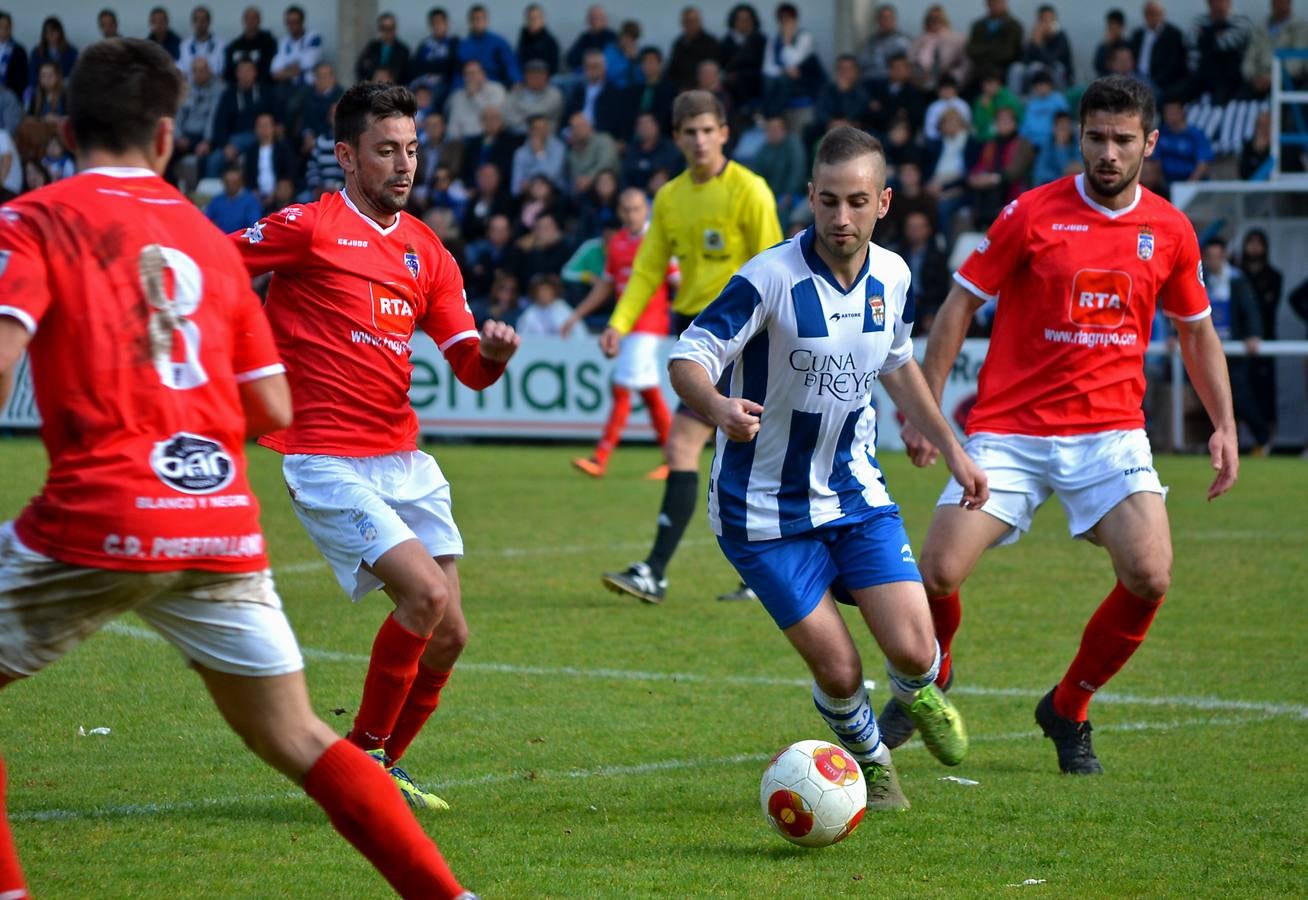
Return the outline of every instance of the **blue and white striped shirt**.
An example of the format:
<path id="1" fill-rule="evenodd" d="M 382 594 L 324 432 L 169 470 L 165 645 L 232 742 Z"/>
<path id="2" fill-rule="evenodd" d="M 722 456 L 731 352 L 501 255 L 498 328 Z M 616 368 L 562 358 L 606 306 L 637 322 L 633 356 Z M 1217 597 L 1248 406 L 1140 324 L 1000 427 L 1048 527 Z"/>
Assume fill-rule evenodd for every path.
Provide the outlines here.
<path id="1" fill-rule="evenodd" d="M 718 297 L 700 313 L 675 346 L 670 357 L 700 363 L 715 382 L 728 372 L 729 396 L 750 398 L 764 407 L 757 436 L 749 443 L 731 442 L 719 431 L 709 490 L 709 516 L 715 533 L 735 540 L 760 541 L 798 534 L 823 526 L 861 520 L 894 505 L 875 458 L 876 414 L 870 403 L 873 382 L 881 373 L 893 371 L 911 360 L 914 310 L 909 292 L 910 272 L 903 259 L 892 252 L 871 244 L 865 266 L 849 290 L 844 290 L 814 250 L 813 228 L 756 256 L 731 279 Z"/>

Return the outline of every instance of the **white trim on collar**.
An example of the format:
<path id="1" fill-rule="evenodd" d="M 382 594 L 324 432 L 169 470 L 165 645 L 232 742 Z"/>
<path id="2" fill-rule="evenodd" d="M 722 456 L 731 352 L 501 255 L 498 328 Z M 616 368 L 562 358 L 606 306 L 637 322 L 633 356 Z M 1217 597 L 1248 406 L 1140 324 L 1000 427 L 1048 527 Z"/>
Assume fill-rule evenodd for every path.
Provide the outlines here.
<path id="1" fill-rule="evenodd" d="M 396 213 L 396 219 L 392 225 L 384 228 L 371 218 L 361 212 L 350 198 L 345 189 L 341 189 L 340 195 L 344 203 L 356 214 L 382 235 L 387 236 L 397 228 L 401 219 L 400 213 Z"/>
<path id="2" fill-rule="evenodd" d="M 1136 185 L 1134 199 L 1128 206 L 1115 210 L 1103 206 L 1089 197 L 1084 187 L 1084 173 L 1075 175 L 1075 185 L 1083 201 L 1094 210 L 1109 218 L 1118 218 L 1132 211 L 1139 204 L 1142 194 L 1142 190 L 1139 184 Z"/>
<path id="3" fill-rule="evenodd" d="M 144 177 L 157 177 L 155 172 L 147 168 L 127 166 L 103 166 L 84 170 L 79 174 L 95 174 L 120 179 Z"/>

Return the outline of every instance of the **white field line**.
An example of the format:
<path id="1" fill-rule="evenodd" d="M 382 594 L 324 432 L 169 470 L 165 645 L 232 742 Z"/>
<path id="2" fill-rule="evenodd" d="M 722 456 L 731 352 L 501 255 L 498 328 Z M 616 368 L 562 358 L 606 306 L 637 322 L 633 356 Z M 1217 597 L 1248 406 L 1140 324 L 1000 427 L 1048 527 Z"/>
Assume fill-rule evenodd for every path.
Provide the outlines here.
<path id="1" fill-rule="evenodd" d="M 568 666 L 528 666 L 493 662 L 459 661 L 459 670 L 495 674 L 586 678 L 608 680 L 786 686 L 807 688 L 811 686 L 810 679 L 743 675 L 711 675 L 683 672 L 662 672 L 606 668 L 588 668 Z M 1308 705 L 1225 699 L 1213 697 L 1173 695 L 1152 697 L 1104 692 L 1096 696 L 1095 702 L 1101 704 L 1171 706 L 1203 710 L 1256 712 L 1268 716 L 1308 719 Z M 996 688 L 958 684 L 950 693 L 968 696 L 1034 698 L 1042 697 L 1046 690 L 1022 688 Z M 370 660 L 367 655 L 302 647 L 301 652 L 306 659 L 328 662 L 366 664 Z M 102 631 L 135 638 L 159 641 L 164 640 L 153 631 L 119 622 L 112 622 Z"/>
<path id="2" fill-rule="evenodd" d="M 725 765 L 762 764 L 771 758 L 770 754 L 749 753 L 728 756 L 662 760 L 641 764 L 597 767 L 588 769 L 540 770 L 488 774 L 478 777 L 425 782 L 430 790 L 439 791 L 497 783 L 643 776 L 662 772 L 720 767 Z M 79 821 L 106 818 L 134 818 L 159 816 L 255 803 L 303 799 L 305 795 L 298 790 L 160 803 L 128 804 L 95 807 L 83 810 L 69 809 L 50 809 L 9 811 L 9 821 L 16 822 Z M 1162 722 L 1140 721 L 1104 725 L 1096 728 L 1097 732 L 1129 732 L 1166 731 L 1195 726 L 1230 727 L 1268 720 L 1267 716 L 1177 720 Z M 972 736 L 971 743 L 995 743 L 1012 742 L 1041 737 L 1041 732 L 1033 729 L 1004 734 Z M 922 749 L 919 740 L 905 746 L 912 749 Z"/>

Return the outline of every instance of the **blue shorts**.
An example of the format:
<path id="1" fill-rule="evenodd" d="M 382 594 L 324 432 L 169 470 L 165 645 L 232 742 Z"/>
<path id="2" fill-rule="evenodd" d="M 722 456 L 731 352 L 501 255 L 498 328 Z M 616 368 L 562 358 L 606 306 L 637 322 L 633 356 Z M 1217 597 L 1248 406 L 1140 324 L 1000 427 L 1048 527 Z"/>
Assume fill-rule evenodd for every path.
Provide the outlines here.
<path id="1" fill-rule="evenodd" d="M 719 537 L 718 543 L 745 583 L 756 592 L 779 628 L 784 630 L 801 621 L 815 609 L 829 586 L 840 602 L 853 603 L 849 591 L 902 581 L 922 582 L 920 573 L 897 507 L 891 507 L 867 519 L 850 524 L 823 527 L 803 534 L 772 540 L 748 542 Z"/>

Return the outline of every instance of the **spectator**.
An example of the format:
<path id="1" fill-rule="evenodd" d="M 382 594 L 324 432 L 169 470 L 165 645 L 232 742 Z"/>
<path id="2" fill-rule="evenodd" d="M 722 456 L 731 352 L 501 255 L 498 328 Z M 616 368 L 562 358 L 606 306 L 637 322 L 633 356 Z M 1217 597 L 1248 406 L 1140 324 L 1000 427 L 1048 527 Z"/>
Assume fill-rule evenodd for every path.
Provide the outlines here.
<path id="1" fill-rule="evenodd" d="M 37 72 L 36 84 L 29 91 L 30 98 L 26 106 L 26 115 L 49 123 L 56 123 L 67 115 L 67 97 L 64 77 L 57 62 L 52 61 L 43 62 Z"/>
<path id="2" fill-rule="evenodd" d="M 603 6 L 594 3 L 586 11 L 587 28 L 578 35 L 568 50 L 566 56 L 566 66 L 571 71 L 580 73 L 586 52 L 593 49 L 604 50 L 617 39 L 617 35 L 608 26 L 607 14 Z"/>
<path id="3" fill-rule="evenodd" d="M 148 16 L 148 30 L 147 39 L 160 45 L 175 62 L 179 59 L 181 38 L 171 29 L 168 11 L 163 6 L 156 6 L 151 9 Z"/>
<path id="4" fill-rule="evenodd" d="M 213 132 L 216 115 L 224 90 L 222 83 L 211 71 L 208 57 L 202 55 L 193 57 L 191 64 L 190 87 L 186 93 L 175 120 L 174 138 L 175 142 L 174 158 L 175 164 L 174 177 L 183 193 L 197 183 L 200 165 L 213 150 Z"/>
<path id="5" fill-rule="evenodd" d="M 588 190 L 597 174 L 606 169 L 616 171 L 619 165 L 615 140 L 607 133 L 595 131 L 583 113 L 579 111 L 572 114 L 569 121 L 570 129 L 569 138 L 568 167 L 572 180 L 573 193 L 579 195 Z"/>
<path id="6" fill-rule="evenodd" d="M 1277 340 L 1277 318 L 1284 282 L 1282 273 L 1270 265 L 1268 257 L 1269 249 L 1267 234 L 1259 227 L 1245 232 L 1237 265 L 1251 287 L 1259 309 L 1262 327 L 1259 337 L 1265 340 Z M 1257 355 L 1250 362 L 1253 394 L 1259 404 L 1263 418 L 1273 428 L 1278 416 L 1275 358 Z"/>
<path id="7" fill-rule="evenodd" d="M 9 133 L 12 138 L 16 134 L 24 115 L 23 105 L 15 94 L 0 82 L 0 129 Z"/>
<path id="8" fill-rule="evenodd" d="M 481 130 L 481 116 L 484 109 L 492 107 L 502 110 L 507 100 L 507 92 L 501 84 L 487 79 L 481 63 L 475 59 L 470 59 L 462 64 L 463 85 L 451 93 L 447 102 L 446 115 L 448 137 L 459 140 L 479 134 Z"/>
<path id="9" fill-rule="evenodd" d="M 524 8 L 524 23 L 520 31 L 516 51 L 519 68 L 525 68 L 530 61 L 540 61 L 545 63 L 549 75 L 553 75 L 559 71 L 560 49 L 558 42 L 546 26 L 545 13 L 540 3 L 531 3 Z"/>
<path id="10" fill-rule="evenodd" d="M 336 107 L 334 102 L 327 110 L 324 129 L 315 134 L 312 145 L 308 151 L 305 172 L 305 202 L 316 200 L 324 193 L 329 193 L 342 190 L 346 178 L 335 153 L 334 123 Z"/>
<path id="11" fill-rule="evenodd" d="M 1051 182 L 1066 175 L 1081 172 L 1083 167 L 1080 148 L 1075 125 L 1069 113 L 1065 111 L 1056 113 L 1053 119 L 1051 133 L 1048 139 L 1039 146 L 1032 177 L 1033 187 Z"/>
<path id="12" fill-rule="evenodd" d="M 797 8 L 791 2 L 781 2 L 776 9 L 777 32 L 769 38 L 763 68 L 765 88 L 764 113 L 769 116 L 782 113 L 791 106 L 814 102 L 825 76 L 816 54 L 813 38 L 808 31 L 800 28 Z"/>
<path id="13" fill-rule="evenodd" d="M 1021 100 L 1005 87 L 998 73 L 992 71 L 981 74 L 981 90 L 973 104 L 971 120 L 977 139 L 984 141 L 993 136 L 994 120 L 999 109 L 1006 108 L 1014 113 L 1014 117 L 1020 121 L 1023 108 Z"/>
<path id="14" fill-rule="evenodd" d="M 529 178 L 538 175 L 545 177 L 559 189 L 565 189 L 567 185 L 566 170 L 567 147 L 556 135 L 551 121 L 545 115 L 537 115 L 530 118 L 526 142 L 515 151 L 512 164 L 511 192 L 516 196 L 520 195 Z"/>
<path id="15" fill-rule="evenodd" d="M 25 162 L 23 166 L 24 191 L 32 191 L 51 183 L 49 173 L 42 167 L 37 159 L 30 159 Z"/>
<path id="16" fill-rule="evenodd" d="M 699 65 L 697 72 L 695 88 L 712 94 L 721 105 L 729 123 L 735 111 L 732 99 L 722 80 L 721 69 L 716 60 L 702 60 Z"/>
<path id="17" fill-rule="evenodd" d="M 278 209 L 288 204 L 293 198 L 293 184 L 295 176 L 295 158 L 290 148 L 277 137 L 275 117 L 269 112 L 263 112 L 256 117 L 254 125 L 254 144 L 242 154 L 242 168 L 243 180 L 256 194 L 267 211 Z"/>
<path id="18" fill-rule="evenodd" d="M 550 121 L 551 131 L 557 132 L 563 119 L 565 100 L 559 88 L 550 83 L 547 65 L 541 60 L 531 60 L 524 66 L 524 82 L 514 86 L 508 95 L 504 109 L 506 121 L 512 129 L 520 132 L 527 130 L 530 119 L 535 116 L 543 116 Z"/>
<path id="19" fill-rule="evenodd" d="M 27 51 L 22 44 L 12 40 L 12 19 L 9 13 L 0 11 L 0 73 L 3 77 L 3 83 L 16 97 L 24 98 L 32 78 Z"/>
<path id="20" fill-rule="evenodd" d="M 487 319 L 501 321 L 509 325 L 515 325 L 527 302 L 519 293 L 519 281 L 515 275 L 506 271 L 496 272 L 487 299 L 472 306 L 476 322 L 479 328 Z"/>
<path id="21" fill-rule="evenodd" d="M 793 210 L 804 205 L 805 190 L 808 180 L 808 163 L 807 154 L 798 137 L 789 131 L 784 116 L 777 115 L 767 118 L 764 127 L 766 140 L 754 158 L 750 166 L 768 185 L 776 199 L 779 221 L 787 223 Z"/>
<path id="22" fill-rule="evenodd" d="M 1161 163 L 1164 176 L 1169 184 L 1184 181 L 1198 181 L 1207 178 L 1209 167 L 1215 157 L 1208 138 L 1202 129 L 1188 124 L 1183 104 L 1178 100 L 1167 100 L 1163 106 L 1163 122 L 1153 154 Z"/>
<path id="23" fill-rule="evenodd" d="M 892 4 L 884 3 L 875 8 L 875 30 L 870 34 L 856 59 L 862 68 L 863 77 L 873 90 L 877 83 L 888 79 L 889 60 L 897 56 L 908 56 L 913 42 L 898 28 L 897 10 Z"/>
<path id="24" fill-rule="evenodd" d="M 460 62 L 464 64 L 471 60 L 479 61 L 488 80 L 503 85 L 505 89 L 521 81 L 522 76 L 517 58 L 507 40 L 500 35 L 488 29 L 489 15 L 485 6 L 479 3 L 470 7 L 468 11 L 468 35 L 459 42 L 457 50 Z"/>
<path id="25" fill-rule="evenodd" d="M 320 62 L 314 67 L 312 87 L 299 104 L 299 112 L 295 130 L 299 135 L 302 147 L 306 149 L 313 144 L 318 136 L 331 131 L 328 119 L 329 110 L 336 105 L 344 91 L 338 83 L 334 67 L 328 62 Z"/>
<path id="26" fill-rule="evenodd" d="M 1265 181 L 1270 178 L 1272 169 L 1271 154 L 1271 119 L 1269 111 L 1263 110 L 1256 118 L 1253 134 L 1243 145 L 1238 162 L 1238 170 L 1241 180 L 1254 180 Z M 1308 148 L 1294 145 L 1284 145 L 1280 148 L 1279 163 L 1281 172 L 1300 173 L 1308 170 Z"/>
<path id="27" fill-rule="evenodd" d="M 824 133 L 830 128 L 832 120 L 843 120 L 859 128 L 866 127 L 870 99 L 861 81 L 859 64 L 853 54 L 843 54 L 835 60 L 833 81 L 823 84 L 817 96 L 815 124 L 818 133 Z"/>
<path id="28" fill-rule="evenodd" d="M 720 45 L 719 59 L 723 80 L 731 97 L 735 108 L 740 109 L 752 106 L 762 97 L 763 79 L 762 70 L 767 42 L 762 32 L 759 17 L 753 6 L 747 3 L 739 3 L 730 10 L 727 18 L 728 30 Z"/>
<path id="29" fill-rule="evenodd" d="M 1271 0 L 1270 14 L 1264 25 L 1256 26 L 1242 60 L 1241 74 L 1256 96 L 1264 96 L 1271 90 L 1272 58 L 1278 49 L 1308 50 L 1308 23 L 1293 17 L 1292 0 Z M 1308 63 L 1300 58 L 1283 61 L 1284 70 L 1288 75 L 1292 86 L 1301 89 L 1308 84 Z"/>
<path id="30" fill-rule="evenodd" d="M 430 187 L 425 197 L 425 202 L 433 209 L 444 209 L 449 212 L 454 223 L 462 219 L 469 197 L 467 189 L 448 166 L 439 165 L 430 180 Z M 460 264 L 461 268 L 465 259 L 461 255 Z M 457 223 L 452 226 L 457 228 Z"/>
<path id="31" fill-rule="evenodd" d="M 468 244 L 466 250 L 465 281 L 469 298 L 481 299 L 490 294 L 496 271 L 507 270 L 512 238 L 512 232 L 509 216 L 502 214 L 494 214 L 489 218 L 483 237 Z"/>
<path id="32" fill-rule="evenodd" d="M 521 313 L 515 326 L 518 333 L 524 337 L 537 336 L 547 336 L 560 337 L 562 327 L 572 313 L 572 308 L 562 297 L 562 285 L 558 275 L 553 273 L 545 273 L 534 276 L 529 283 L 528 292 L 530 303 Z"/>
<path id="33" fill-rule="evenodd" d="M 430 112 L 424 119 L 419 137 L 418 164 L 415 174 L 415 185 L 421 187 L 432 183 L 436 170 L 441 167 L 449 168 L 452 173 L 462 172 L 463 141 L 449 139 L 444 114 L 437 112 Z"/>
<path id="34" fill-rule="evenodd" d="M 525 235 L 530 232 L 539 218 L 548 215 L 553 217 L 556 223 L 561 223 L 567 220 L 570 209 L 569 203 L 548 179 L 540 174 L 528 180 L 521 195 L 516 198 L 518 206 L 515 222 L 518 233 Z M 520 259 L 514 256 L 516 266 Z"/>
<path id="35" fill-rule="evenodd" d="M 263 216 L 263 208 L 257 196 L 246 189 L 241 169 L 233 165 L 222 173 L 223 192 L 211 199 L 204 210 L 206 217 L 225 233 L 232 233 L 251 226 Z"/>
<path id="36" fill-rule="evenodd" d="M 73 176 L 76 171 L 76 161 L 58 135 L 53 135 L 47 142 L 44 154 L 41 160 L 41 166 L 48 174 L 51 183 Z"/>
<path id="37" fill-rule="evenodd" d="M 1189 75 L 1184 37 L 1180 29 L 1166 20 L 1164 7 L 1156 0 L 1147 0 L 1143 8 L 1144 24 L 1132 33 L 1129 44 L 1136 61 L 1136 72 L 1154 86 L 1166 98 L 1183 98 L 1188 87 Z"/>
<path id="38" fill-rule="evenodd" d="M 940 136 L 939 121 L 945 110 L 952 109 L 958 113 L 967 127 L 971 128 L 972 116 L 971 107 L 959 96 L 957 83 L 952 75 L 945 74 L 940 77 L 937 87 L 937 99 L 929 104 L 924 115 L 923 136 L 929 141 L 939 140 Z"/>
<path id="39" fill-rule="evenodd" d="M 23 166 L 15 143 L 7 130 L 0 128 L 0 203 L 7 202 L 23 191 Z"/>
<path id="40" fill-rule="evenodd" d="M 1020 22 L 1009 13 L 1007 0 L 986 0 L 987 14 L 973 23 L 966 46 L 966 51 L 974 76 L 987 72 L 998 72 L 1002 78 L 1012 64 L 1020 59 L 1023 47 L 1023 30 Z"/>
<path id="41" fill-rule="evenodd" d="M 297 5 L 290 5 L 285 9 L 283 18 L 286 34 L 278 43 L 278 48 L 270 66 L 272 79 L 276 82 L 292 85 L 307 85 L 313 82 L 315 68 L 322 54 L 322 40 L 320 35 L 305 28 L 306 19 L 304 9 Z"/>
<path id="42" fill-rule="evenodd" d="M 1061 91 L 1073 80 L 1073 71 L 1071 49 L 1067 36 L 1062 30 L 1055 7 L 1046 3 L 1038 7 L 1036 20 L 1023 47 L 1021 65 L 1014 67 L 1009 82 L 1009 87 L 1019 94 L 1026 94 L 1037 71 L 1045 71 L 1050 75 L 1054 87 Z"/>
<path id="43" fill-rule="evenodd" d="M 459 74 L 457 45 L 458 38 L 450 34 L 448 13 L 444 8 L 434 7 L 428 13 L 429 32 L 411 56 L 409 76 L 416 83 L 425 83 L 432 87 L 437 107 L 442 107 Z"/>
<path id="44" fill-rule="evenodd" d="M 1093 59 L 1093 68 L 1096 77 L 1103 77 L 1110 74 L 1109 65 L 1112 54 L 1119 48 L 1129 45 L 1126 35 L 1126 25 L 1125 14 L 1119 9 L 1111 9 L 1105 15 L 1105 29 L 1104 36 L 1096 47 Z"/>
<path id="45" fill-rule="evenodd" d="M 616 227 L 620 224 L 618 215 L 619 191 L 618 177 L 615 171 L 606 169 L 598 173 L 589 190 L 581 196 L 578 205 L 578 220 L 575 232 L 577 240 L 584 240 L 601 236 L 604 230 Z"/>
<path id="46" fill-rule="evenodd" d="M 620 27 L 617 40 L 605 47 L 604 54 L 609 82 L 627 91 L 641 84 L 640 49 L 641 26 L 636 20 L 625 20 Z"/>
<path id="47" fill-rule="evenodd" d="M 553 214 L 546 212 L 536 216 L 529 233 L 517 242 L 514 258 L 514 272 L 520 284 L 528 284 L 538 275 L 559 273 L 569 259 L 571 249 L 565 240 L 557 220 Z M 538 179 L 538 183 L 549 184 L 542 179 Z"/>
<path id="48" fill-rule="evenodd" d="M 261 84 L 271 83 L 271 64 L 277 52 L 277 41 L 270 32 L 262 28 L 261 12 L 257 7 L 249 6 L 242 11 L 242 33 L 225 46 L 223 76 L 230 85 L 236 81 L 238 64 L 244 60 L 252 61 L 256 68 L 256 80 Z"/>
<path id="49" fill-rule="evenodd" d="M 1228 262 L 1226 242 L 1219 237 L 1210 237 L 1204 243 L 1202 250 L 1204 282 L 1211 308 L 1212 324 L 1223 341 L 1243 341 L 1247 357 L 1229 357 L 1227 361 L 1236 418 L 1245 424 L 1252 434 L 1254 443 L 1251 449 L 1254 455 L 1265 455 L 1270 437 L 1270 427 L 1254 389 L 1253 370 L 1264 328 L 1258 301 L 1253 289 L 1241 272 Z"/>
<path id="50" fill-rule="evenodd" d="M 943 76 L 949 75 L 957 84 L 965 83 L 969 75 L 969 62 L 966 50 L 967 38 L 953 29 L 947 13 L 941 4 L 937 3 L 928 7 L 924 16 L 922 33 L 910 43 L 908 55 L 920 84 L 923 88 L 929 90 L 937 86 Z"/>
<path id="51" fill-rule="evenodd" d="M 238 157 L 255 143 L 255 122 L 260 114 L 275 112 L 268 90 L 257 81 L 257 66 L 254 60 L 245 57 L 236 64 L 236 82 L 225 90 L 215 115 L 213 131 L 214 150 L 210 153 L 206 174 L 213 177 L 220 175 L 228 166 L 239 163 Z"/>
<path id="52" fill-rule="evenodd" d="M 671 113 L 673 102 L 678 92 L 674 84 L 664 76 L 662 51 L 655 47 L 647 46 L 640 51 L 640 62 L 643 85 L 637 91 L 633 110 L 636 114 L 649 113 L 655 116 L 662 132 L 667 133 L 671 131 Z"/>
<path id="53" fill-rule="evenodd" d="M 922 147 L 915 139 L 912 126 L 906 115 L 901 111 L 890 123 L 885 133 L 883 148 L 885 154 L 887 179 L 888 184 L 898 179 L 898 170 L 901 165 L 911 162 L 921 165 L 925 160 L 925 153 Z"/>
<path id="54" fill-rule="evenodd" d="M 462 231 L 466 239 L 473 241 L 483 236 L 486 232 L 487 224 L 494 215 L 512 216 L 514 211 L 514 201 L 507 188 L 507 183 L 502 180 L 497 167 L 487 164 L 477 169 L 462 223 Z"/>
<path id="55" fill-rule="evenodd" d="M 482 110 L 480 133 L 464 138 L 463 161 L 461 176 L 465 181 L 471 180 L 481 165 L 490 164 L 495 166 L 499 173 L 501 182 L 508 183 L 513 170 L 514 155 L 522 142 L 522 138 L 513 134 L 506 128 L 502 111 L 499 107 L 490 106 Z"/>
<path id="56" fill-rule="evenodd" d="M 671 140 L 663 136 L 657 118 L 651 113 L 641 113 L 636 120 L 633 139 L 628 145 L 623 158 L 620 182 L 622 186 L 640 188 L 650 195 L 649 181 L 654 172 L 661 170 L 671 176 L 678 175 L 684 166 L 684 157 Z"/>
<path id="57" fill-rule="evenodd" d="M 667 78 L 680 90 L 692 89 L 696 83 L 699 63 L 706 59 L 717 59 L 720 54 L 720 48 L 717 39 L 703 29 L 702 17 L 699 9 L 693 6 L 685 6 L 681 13 L 681 32 L 672 45 L 667 66 Z"/>
<path id="58" fill-rule="evenodd" d="M 901 116 L 907 118 L 912 134 L 918 134 L 923 127 L 927 97 L 911 80 L 911 66 L 906 55 L 897 55 L 888 61 L 886 80 L 873 84 L 870 93 L 867 121 L 868 128 L 875 133 L 886 133 L 892 121 Z"/>
<path id="59" fill-rule="evenodd" d="M 206 6 L 196 6 L 192 11 L 190 19 L 193 31 L 192 36 L 182 40 L 179 48 L 178 67 L 189 76 L 194 72 L 193 61 L 200 56 L 207 60 L 211 74 L 216 79 L 221 79 L 225 70 L 224 42 L 211 32 L 211 12 Z"/>
<path id="60" fill-rule="evenodd" d="M 906 214 L 903 220 L 902 237 L 892 248 L 903 258 L 911 273 L 911 287 L 916 314 L 913 329 L 914 335 L 926 335 L 937 312 L 948 294 L 952 284 L 948 259 L 937 238 L 931 217 L 923 211 L 915 210 Z"/>
<path id="61" fill-rule="evenodd" d="M 76 62 L 77 56 L 77 49 L 68 43 L 61 20 L 55 16 L 49 16 L 43 21 L 41 29 L 41 40 L 33 49 L 30 60 L 30 78 L 35 81 L 41 65 L 48 61 L 57 65 L 63 78 L 67 78 Z"/>
<path id="62" fill-rule="evenodd" d="M 1030 91 L 1025 104 L 1020 132 L 1036 149 L 1046 145 L 1052 136 L 1055 116 L 1070 111 L 1067 101 L 1063 94 L 1054 90 L 1055 86 L 1053 78 L 1047 71 L 1039 70 L 1032 77 Z"/>
<path id="63" fill-rule="evenodd" d="M 365 45 L 356 62 L 355 73 L 358 81 L 375 81 L 378 69 L 388 70 L 396 83 L 407 83 L 410 58 L 410 49 L 406 43 L 399 39 L 396 18 L 392 13 L 383 13 L 376 20 L 377 36 Z"/>
<path id="64" fill-rule="evenodd" d="M 979 145 L 971 135 L 967 122 L 957 110 L 951 108 L 945 110 L 939 119 L 940 138 L 928 143 L 928 165 L 923 169 L 929 173 L 925 191 L 937 201 L 939 212 L 938 227 L 948 245 L 953 236 L 953 221 L 956 214 L 968 204 L 966 178 L 979 154 Z"/>
<path id="65" fill-rule="evenodd" d="M 922 164 L 914 159 L 900 162 L 893 185 L 894 192 L 892 202 L 886 216 L 876 225 L 875 240 L 879 245 L 893 247 L 903 237 L 903 225 L 909 214 L 919 212 L 925 215 L 934 231 L 938 217 L 938 206 L 935 198 L 924 190 Z"/>
<path id="66" fill-rule="evenodd" d="M 970 170 L 967 181 L 971 194 L 971 206 L 978 227 L 988 227 L 1006 205 L 1027 189 L 1034 153 L 1030 143 L 1019 134 L 1016 114 L 1011 108 L 1001 107 L 995 112 L 993 136 L 981 144 L 977 159 Z"/>
<path id="67" fill-rule="evenodd" d="M 1232 0 L 1208 0 L 1209 14 L 1197 17 L 1190 33 L 1189 63 L 1199 94 L 1208 93 L 1215 104 L 1221 105 L 1242 95 L 1245 87 L 1242 71 L 1244 57 L 1253 40 L 1253 23 L 1245 16 L 1231 13 Z"/>
<path id="68" fill-rule="evenodd" d="M 107 40 L 119 36 L 119 27 L 118 18 L 114 10 L 107 8 L 102 8 L 97 16 L 97 26 L 102 40 Z"/>
<path id="69" fill-rule="evenodd" d="M 422 219 L 439 239 L 454 260 L 461 272 L 466 263 L 466 248 L 457 219 L 452 209 L 447 206 L 434 206 L 423 215 Z"/>
<path id="70" fill-rule="evenodd" d="M 631 103 L 629 94 L 608 81 L 604 51 L 590 50 L 585 54 L 582 79 L 574 85 L 568 98 L 566 113 L 569 118 L 578 113 L 582 114 L 596 130 L 624 140 L 629 136 L 631 128 Z"/>

